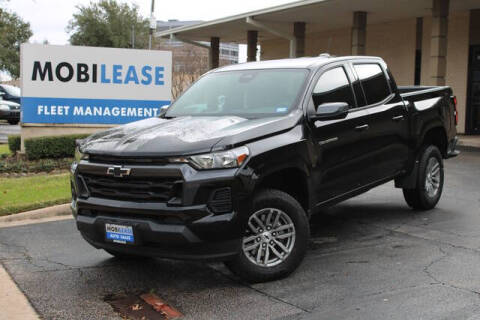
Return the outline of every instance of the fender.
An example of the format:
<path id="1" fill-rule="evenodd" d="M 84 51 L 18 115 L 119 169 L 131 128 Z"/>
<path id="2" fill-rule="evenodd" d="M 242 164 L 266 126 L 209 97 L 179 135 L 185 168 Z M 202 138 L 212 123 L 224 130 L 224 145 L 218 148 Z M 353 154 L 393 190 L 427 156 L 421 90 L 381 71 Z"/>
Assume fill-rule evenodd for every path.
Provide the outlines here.
<path id="1" fill-rule="evenodd" d="M 421 147 L 423 146 L 427 133 L 432 130 L 439 130 L 443 133 L 443 137 L 448 144 L 446 136 L 446 132 L 444 128 L 439 122 L 436 118 L 435 120 L 431 121 L 426 125 L 423 128 L 421 135 L 419 135 L 420 139 L 416 142 L 415 153 L 415 157 L 412 168 L 408 174 L 395 178 L 395 188 L 404 188 L 411 189 L 416 188 L 417 179 L 418 175 L 419 162 L 421 154 Z M 443 156 L 446 157 L 446 150 L 440 150 Z"/>
<path id="2" fill-rule="evenodd" d="M 253 189 L 257 187 L 263 182 L 265 178 L 285 170 L 295 170 L 302 174 L 305 179 L 305 185 L 307 189 L 308 203 L 308 207 L 311 208 L 312 193 L 310 168 L 312 167 L 311 157 L 307 143 L 308 143 L 304 136 L 302 125 L 298 125 L 290 130 L 281 134 L 247 144 L 247 146 L 251 152 L 251 156 L 248 162 L 242 171 L 251 177 L 250 182 Z"/>
<path id="3" fill-rule="evenodd" d="M 432 130 L 438 130 L 443 133 L 442 134 L 441 138 L 445 143 L 445 149 L 441 148 L 439 148 L 444 158 L 445 158 L 447 154 L 448 142 L 447 133 L 445 129 L 444 124 L 439 120 L 441 119 L 432 119 L 432 121 L 428 122 L 423 128 L 420 135 L 418 136 L 420 137 L 416 144 L 416 149 L 415 147 L 416 152 L 418 152 L 424 143 L 426 138 L 426 135 Z"/>

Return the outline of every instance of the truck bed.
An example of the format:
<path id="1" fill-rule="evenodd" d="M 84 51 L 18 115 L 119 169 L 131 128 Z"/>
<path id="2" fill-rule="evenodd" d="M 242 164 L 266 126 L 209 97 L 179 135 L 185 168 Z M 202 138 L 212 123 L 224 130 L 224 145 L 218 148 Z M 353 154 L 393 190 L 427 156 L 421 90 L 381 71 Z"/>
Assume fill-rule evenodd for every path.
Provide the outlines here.
<path id="1" fill-rule="evenodd" d="M 416 95 L 434 93 L 444 90 L 447 90 L 451 88 L 447 86 L 399 86 L 398 89 L 401 96 L 405 99 L 410 100 L 407 98 Z"/>
<path id="2" fill-rule="evenodd" d="M 400 86 L 398 88 L 400 95 L 407 105 L 413 107 L 415 111 L 412 113 L 411 122 L 412 130 L 420 130 L 420 127 L 427 123 L 433 123 L 439 116 L 446 131 L 447 141 L 451 141 L 456 136 L 456 110 L 453 102 L 452 101 L 452 89 L 448 86 Z"/>

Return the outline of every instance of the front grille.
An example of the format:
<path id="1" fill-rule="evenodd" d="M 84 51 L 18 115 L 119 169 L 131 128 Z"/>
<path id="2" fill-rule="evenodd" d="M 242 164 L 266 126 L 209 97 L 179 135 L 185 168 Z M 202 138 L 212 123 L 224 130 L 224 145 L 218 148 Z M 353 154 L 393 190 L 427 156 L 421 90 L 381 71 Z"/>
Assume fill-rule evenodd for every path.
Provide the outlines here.
<path id="1" fill-rule="evenodd" d="M 139 165 L 165 165 L 169 163 L 167 158 L 148 158 L 126 157 L 119 157 L 113 156 L 103 155 L 89 154 L 89 161 L 92 163 L 102 163 L 109 164 L 114 163 L 118 165 L 130 164 Z"/>
<path id="2" fill-rule="evenodd" d="M 173 214 L 159 214 L 155 212 L 145 213 L 138 213 L 124 212 L 120 210 L 114 212 L 108 211 L 95 210 L 83 209 L 78 210 L 78 215 L 82 216 L 95 217 L 100 216 L 110 218 L 122 218 L 134 220 L 139 219 L 147 219 L 155 221 L 163 224 L 178 225 L 184 224 L 185 222 L 180 216 Z"/>
<path id="3" fill-rule="evenodd" d="M 182 182 L 178 177 L 134 177 L 132 176 L 119 178 L 111 177 L 82 174 L 81 176 L 84 180 L 90 196 L 116 200 L 154 202 L 166 202 L 175 197 L 180 197 Z"/>

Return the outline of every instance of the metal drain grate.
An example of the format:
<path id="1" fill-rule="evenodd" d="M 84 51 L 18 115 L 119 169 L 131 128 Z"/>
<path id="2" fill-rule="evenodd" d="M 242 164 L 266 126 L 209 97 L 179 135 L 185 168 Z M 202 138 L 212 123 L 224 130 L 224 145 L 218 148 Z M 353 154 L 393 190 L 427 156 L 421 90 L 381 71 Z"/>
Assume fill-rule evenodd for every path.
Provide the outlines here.
<path id="1" fill-rule="evenodd" d="M 105 297 L 105 301 L 110 304 L 115 311 L 124 319 L 137 320 L 170 320 L 177 319 L 183 316 L 180 312 L 166 303 L 156 295 L 152 293 L 139 294 L 141 295 L 131 294 L 110 295 Z"/>

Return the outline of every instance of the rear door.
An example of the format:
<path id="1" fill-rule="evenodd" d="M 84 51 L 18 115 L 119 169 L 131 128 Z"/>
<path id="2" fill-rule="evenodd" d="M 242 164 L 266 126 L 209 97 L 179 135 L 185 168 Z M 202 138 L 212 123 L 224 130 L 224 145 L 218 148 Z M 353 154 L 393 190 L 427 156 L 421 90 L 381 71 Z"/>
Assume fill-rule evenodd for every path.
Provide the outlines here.
<path id="1" fill-rule="evenodd" d="M 358 138 L 366 124 L 368 114 L 367 110 L 358 109 L 353 92 L 352 84 L 345 65 L 341 62 L 326 67 L 320 71 L 312 90 L 309 109 L 313 113 L 322 103 L 331 102 L 345 102 L 349 104 L 350 108 L 349 112 L 345 119 L 321 121 L 313 121 L 309 123 L 312 130 L 312 138 L 316 152 L 316 166 L 313 171 L 316 191 L 318 202 L 326 201 L 349 191 L 359 188 L 364 180 L 367 172 L 363 170 L 359 164 L 363 152 L 357 146 Z"/>
<path id="2" fill-rule="evenodd" d="M 364 96 L 366 104 L 365 108 L 368 112 L 369 129 L 360 138 L 359 144 L 365 153 L 362 159 L 362 167 L 371 173 L 367 178 L 367 183 L 372 183 L 376 181 L 391 177 L 397 174 L 406 167 L 409 155 L 409 130 L 408 111 L 396 88 L 395 83 L 387 71 L 386 66 L 381 60 L 366 61 L 352 61 L 351 66 L 356 77 L 360 83 Z"/>

